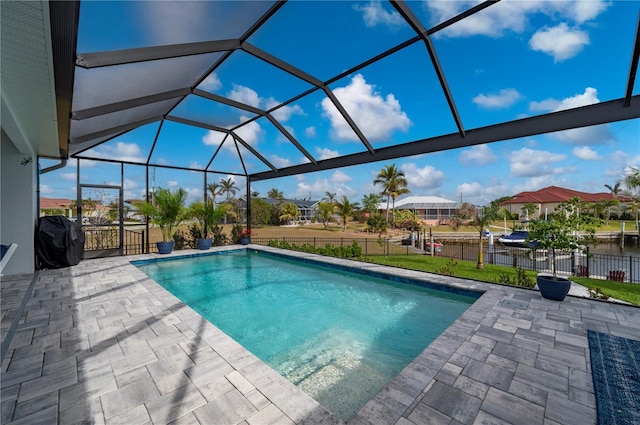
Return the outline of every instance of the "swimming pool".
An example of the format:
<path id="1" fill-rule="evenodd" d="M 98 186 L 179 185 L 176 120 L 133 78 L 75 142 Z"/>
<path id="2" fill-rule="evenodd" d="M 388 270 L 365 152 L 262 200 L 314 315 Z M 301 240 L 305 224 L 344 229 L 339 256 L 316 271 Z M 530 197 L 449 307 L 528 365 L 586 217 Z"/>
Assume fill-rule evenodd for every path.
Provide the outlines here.
<path id="1" fill-rule="evenodd" d="M 380 390 L 474 302 L 480 294 L 443 291 L 432 285 L 370 273 L 350 271 L 251 250 L 242 250 L 228 253 L 167 260 L 134 262 L 136 266 L 204 317 L 341 418 L 347 420 Z"/>

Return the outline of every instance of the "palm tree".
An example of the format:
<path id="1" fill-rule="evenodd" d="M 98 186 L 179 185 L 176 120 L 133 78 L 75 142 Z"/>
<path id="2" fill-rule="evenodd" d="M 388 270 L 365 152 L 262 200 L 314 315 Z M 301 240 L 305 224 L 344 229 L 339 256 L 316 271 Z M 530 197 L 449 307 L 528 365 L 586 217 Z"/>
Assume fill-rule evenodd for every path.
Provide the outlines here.
<path id="1" fill-rule="evenodd" d="M 332 204 L 335 202 L 336 197 L 336 193 L 332 193 L 328 191 L 326 192 L 325 193 L 325 197 L 322 199 L 325 200 L 329 203 Z"/>
<path id="2" fill-rule="evenodd" d="M 605 224 L 608 224 L 611 216 L 612 209 L 620 205 L 620 201 L 617 199 L 599 199 L 596 204 L 598 207 L 599 211 L 603 213 L 605 220 Z"/>
<path id="3" fill-rule="evenodd" d="M 221 195 L 222 193 L 222 187 L 220 183 L 210 183 L 207 187 L 208 190 L 211 194 L 212 200 L 212 204 L 214 208 L 216 204 L 215 199 L 217 195 Z"/>
<path id="4" fill-rule="evenodd" d="M 220 194 L 226 194 L 226 201 L 230 208 L 232 208 L 236 205 L 232 202 L 234 196 L 239 190 L 237 186 L 235 181 L 230 177 L 227 179 L 220 179 Z M 224 218 L 224 223 L 227 224 L 227 214 Z"/>
<path id="5" fill-rule="evenodd" d="M 347 222 L 354 212 L 358 205 L 351 203 L 344 194 L 341 201 L 336 201 L 335 204 L 337 214 L 341 217 L 342 222 L 343 226 L 343 231 L 346 231 Z"/>
<path id="6" fill-rule="evenodd" d="M 220 183 L 221 187 L 220 194 L 226 194 L 226 201 L 230 203 L 233 197 L 240 189 L 236 186 L 236 183 L 230 176 L 227 180 L 221 179 Z"/>
<path id="7" fill-rule="evenodd" d="M 370 214 L 375 214 L 378 210 L 378 206 L 382 199 L 380 195 L 372 193 L 363 196 L 362 201 L 361 199 L 362 204 L 362 208 L 365 213 Z"/>
<path id="8" fill-rule="evenodd" d="M 479 231 L 479 246 L 477 268 L 482 269 L 484 268 L 483 261 L 483 232 L 492 222 L 501 217 L 503 211 L 501 207 L 494 203 L 487 207 L 479 208 L 469 203 L 463 203 L 458 211 L 458 220 L 454 220 L 454 228 L 456 231 L 463 219 Z"/>
<path id="9" fill-rule="evenodd" d="M 527 219 L 529 219 L 533 213 L 534 212 L 538 209 L 538 206 L 534 203 L 524 203 L 521 209 Z"/>
<path id="10" fill-rule="evenodd" d="M 270 199 L 272 199 L 276 201 L 281 201 L 285 198 L 283 198 L 283 193 L 276 188 L 272 188 L 272 189 L 268 191 L 267 196 Z"/>
<path id="11" fill-rule="evenodd" d="M 292 202 L 288 202 L 283 204 L 280 211 L 282 213 L 279 217 L 282 222 L 290 222 L 295 220 L 301 215 L 296 205 Z"/>
<path id="12" fill-rule="evenodd" d="M 620 194 L 622 190 L 620 181 L 617 181 L 614 186 L 611 186 L 607 184 L 604 185 L 610 192 L 614 197 L 616 197 Z"/>
<path id="13" fill-rule="evenodd" d="M 158 188 L 154 196 L 155 204 L 145 202 L 141 203 L 138 207 L 139 212 L 152 218 L 153 222 L 159 226 L 161 230 L 164 243 L 173 239 L 174 230 L 186 216 L 186 210 L 184 205 L 187 195 L 186 191 L 180 187 L 177 191 L 171 191 L 167 189 Z"/>
<path id="14" fill-rule="evenodd" d="M 393 202 L 392 210 L 395 210 L 395 201 L 397 197 L 403 194 L 409 193 L 409 189 L 407 187 L 407 181 L 403 172 L 396 168 L 395 163 L 384 167 L 378 174 L 374 181 L 374 185 L 381 185 L 382 187 L 381 196 L 387 196 L 387 200 L 386 221 L 389 222 L 389 197 Z M 394 219 L 392 224 L 396 224 Z"/>
<path id="15" fill-rule="evenodd" d="M 323 223 L 325 230 L 327 227 L 329 222 L 332 221 L 335 209 L 335 205 L 333 203 L 325 202 L 320 202 L 318 205 L 317 218 Z"/>

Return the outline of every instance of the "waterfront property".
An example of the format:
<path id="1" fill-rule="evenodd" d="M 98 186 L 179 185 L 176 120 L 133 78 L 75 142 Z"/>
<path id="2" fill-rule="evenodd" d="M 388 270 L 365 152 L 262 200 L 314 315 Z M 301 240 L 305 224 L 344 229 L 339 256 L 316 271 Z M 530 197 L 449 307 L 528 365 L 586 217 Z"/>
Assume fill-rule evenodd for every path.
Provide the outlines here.
<path id="1" fill-rule="evenodd" d="M 2 283 L 3 341 L 10 341 L 2 363 L 2 423 L 170 423 L 265 423 L 343 423 L 337 417 L 135 267 L 128 261 L 154 259 L 158 254 L 90 260 L 70 268 L 40 271 L 34 276 L 15 276 Z M 563 303 L 542 299 L 538 292 L 299 253 L 286 253 L 297 257 L 413 279 L 424 280 L 484 294 L 348 421 L 352 424 L 422 424 L 429 421 L 469 423 L 594 423 L 596 415 L 587 337 L 587 329 L 640 340 L 640 308 L 569 296 Z M 281 252 L 267 247 L 258 248 L 265 251 Z"/>
<path id="2" fill-rule="evenodd" d="M 496 88 L 492 83 L 473 85 L 460 62 L 461 53 L 489 60 L 478 64 L 504 72 L 503 60 L 489 55 L 500 51 L 501 38 L 483 37 L 480 49 L 467 38 L 438 37 L 478 16 L 500 16 L 512 2 L 483 2 L 434 21 L 415 3 L 400 1 L 355 5 L 345 2 L 109 2 L 36 0 L 0 2 L 2 41 L 0 243 L 18 247 L 2 271 L 2 307 L 1 422 L 8 424 L 138 423 L 187 424 L 342 423 L 333 414 L 128 262 L 156 258 L 156 254 L 82 261 L 78 266 L 37 272 L 34 246 L 39 194 L 51 189 L 39 182 L 73 159 L 78 168 L 64 177 L 75 181 L 78 221 L 84 221 L 82 190 L 91 187 L 122 194 L 132 180 L 143 194 L 151 193 L 157 173 L 182 172 L 197 178 L 200 189 L 221 175 L 242 178 L 251 197 L 251 183 L 443 151 L 639 119 L 640 97 L 634 85 L 640 47 L 635 3 L 610 2 L 615 14 L 598 42 L 621 49 L 588 50 L 587 60 L 616 70 L 617 89 L 601 90 L 596 102 L 557 111 L 538 111 L 523 118 L 497 123 L 495 114 L 484 115 L 469 98 Z M 638 308 L 571 297 L 563 303 L 542 300 L 537 292 L 441 276 L 427 276 L 433 282 L 485 293 L 348 421 L 353 424 L 492 423 L 595 423 L 595 411 L 586 330 L 638 339 Z M 595 88 L 569 85 L 586 69 L 579 60 L 562 62 L 563 75 L 541 51 L 532 53 L 547 60 L 519 81 L 543 88 L 566 87 L 563 93 L 548 92 L 537 100 L 595 93 Z M 397 119 L 379 133 L 378 119 L 366 120 L 357 112 L 374 103 L 348 104 L 344 89 L 360 86 L 372 92 L 369 101 L 383 100 Z M 116 171 L 85 185 L 85 166 L 97 163 Z M 519 46 L 505 56 L 514 64 L 528 63 L 520 54 L 533 52 L 517 33 Z M 423 280 L 423 274 L 361 263 L 362 268 Z M 542 31 L 557 25 L 557 15 L 542 10 L 534 17 Z M 589 84 L 598 85 L 612 81 L 611 73 L 588 74 Z M 303 71 L 290 52 L 313 59 Z M 379 16 L 402 30 L 375 25 Z M 401 92 L 417 94 L 397 104 Z M 337 12 L 349 25 L 335 26 Z M 290 31 L 291 24 L 315 26 Z M 246 77 L 241 86 L 234 76 Z M 382 108 L 384 122 L 391 116 Z M 343 260 L 323 259 L 335 265 Z M 556 76 L 556 84 L 543 84 Z"/>

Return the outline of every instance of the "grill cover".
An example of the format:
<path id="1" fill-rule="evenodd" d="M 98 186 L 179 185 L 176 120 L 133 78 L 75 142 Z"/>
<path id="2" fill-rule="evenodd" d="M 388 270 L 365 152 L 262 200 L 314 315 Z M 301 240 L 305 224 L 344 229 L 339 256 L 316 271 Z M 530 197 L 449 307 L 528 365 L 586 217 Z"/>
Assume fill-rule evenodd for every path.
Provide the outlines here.
<path id="1" fill-rule="evenodd" d="M 36 242 L 37 264 L 39 269 L 50 268 L 61 268 L 76 265 L 83 259 L 85 238 L 81 225 L 71 221 L 63 216 L 46 216 L 40 218 L 38 222 L 38 230 L 36 236 Z"/>

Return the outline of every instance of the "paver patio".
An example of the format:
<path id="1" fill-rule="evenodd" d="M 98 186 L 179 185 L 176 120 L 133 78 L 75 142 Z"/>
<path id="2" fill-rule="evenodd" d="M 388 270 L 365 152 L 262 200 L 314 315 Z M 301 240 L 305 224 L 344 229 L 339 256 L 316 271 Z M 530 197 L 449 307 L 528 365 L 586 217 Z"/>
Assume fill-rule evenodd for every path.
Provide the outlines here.
<path id="1" fill-rule="evenodd" d="M 157 258 L 155 254 L 83 261 L 77 267 L 40 271 L 36 275 L 2 277 L 2 342 L 10 341 L 2 366 L 1 424 L 248 424 L 338 424 L 343 422 L 129 263 L 133 259 Z M 596 415 L 586 333 L 588 329 L 640 340 L 640 308 L 575 297 L 559 302 L 542 299 L 538 292 L 357 262 L 360 267 L 478 291 L 485 293 L 451 326 L 353 417 L 349 424 L 594 424 Z M 342 264 L 346 261 L 287 251 L 289 255 L 319 258 L 329 263 Z M 171 255 L 185 255 L 186 250 Z"/>

